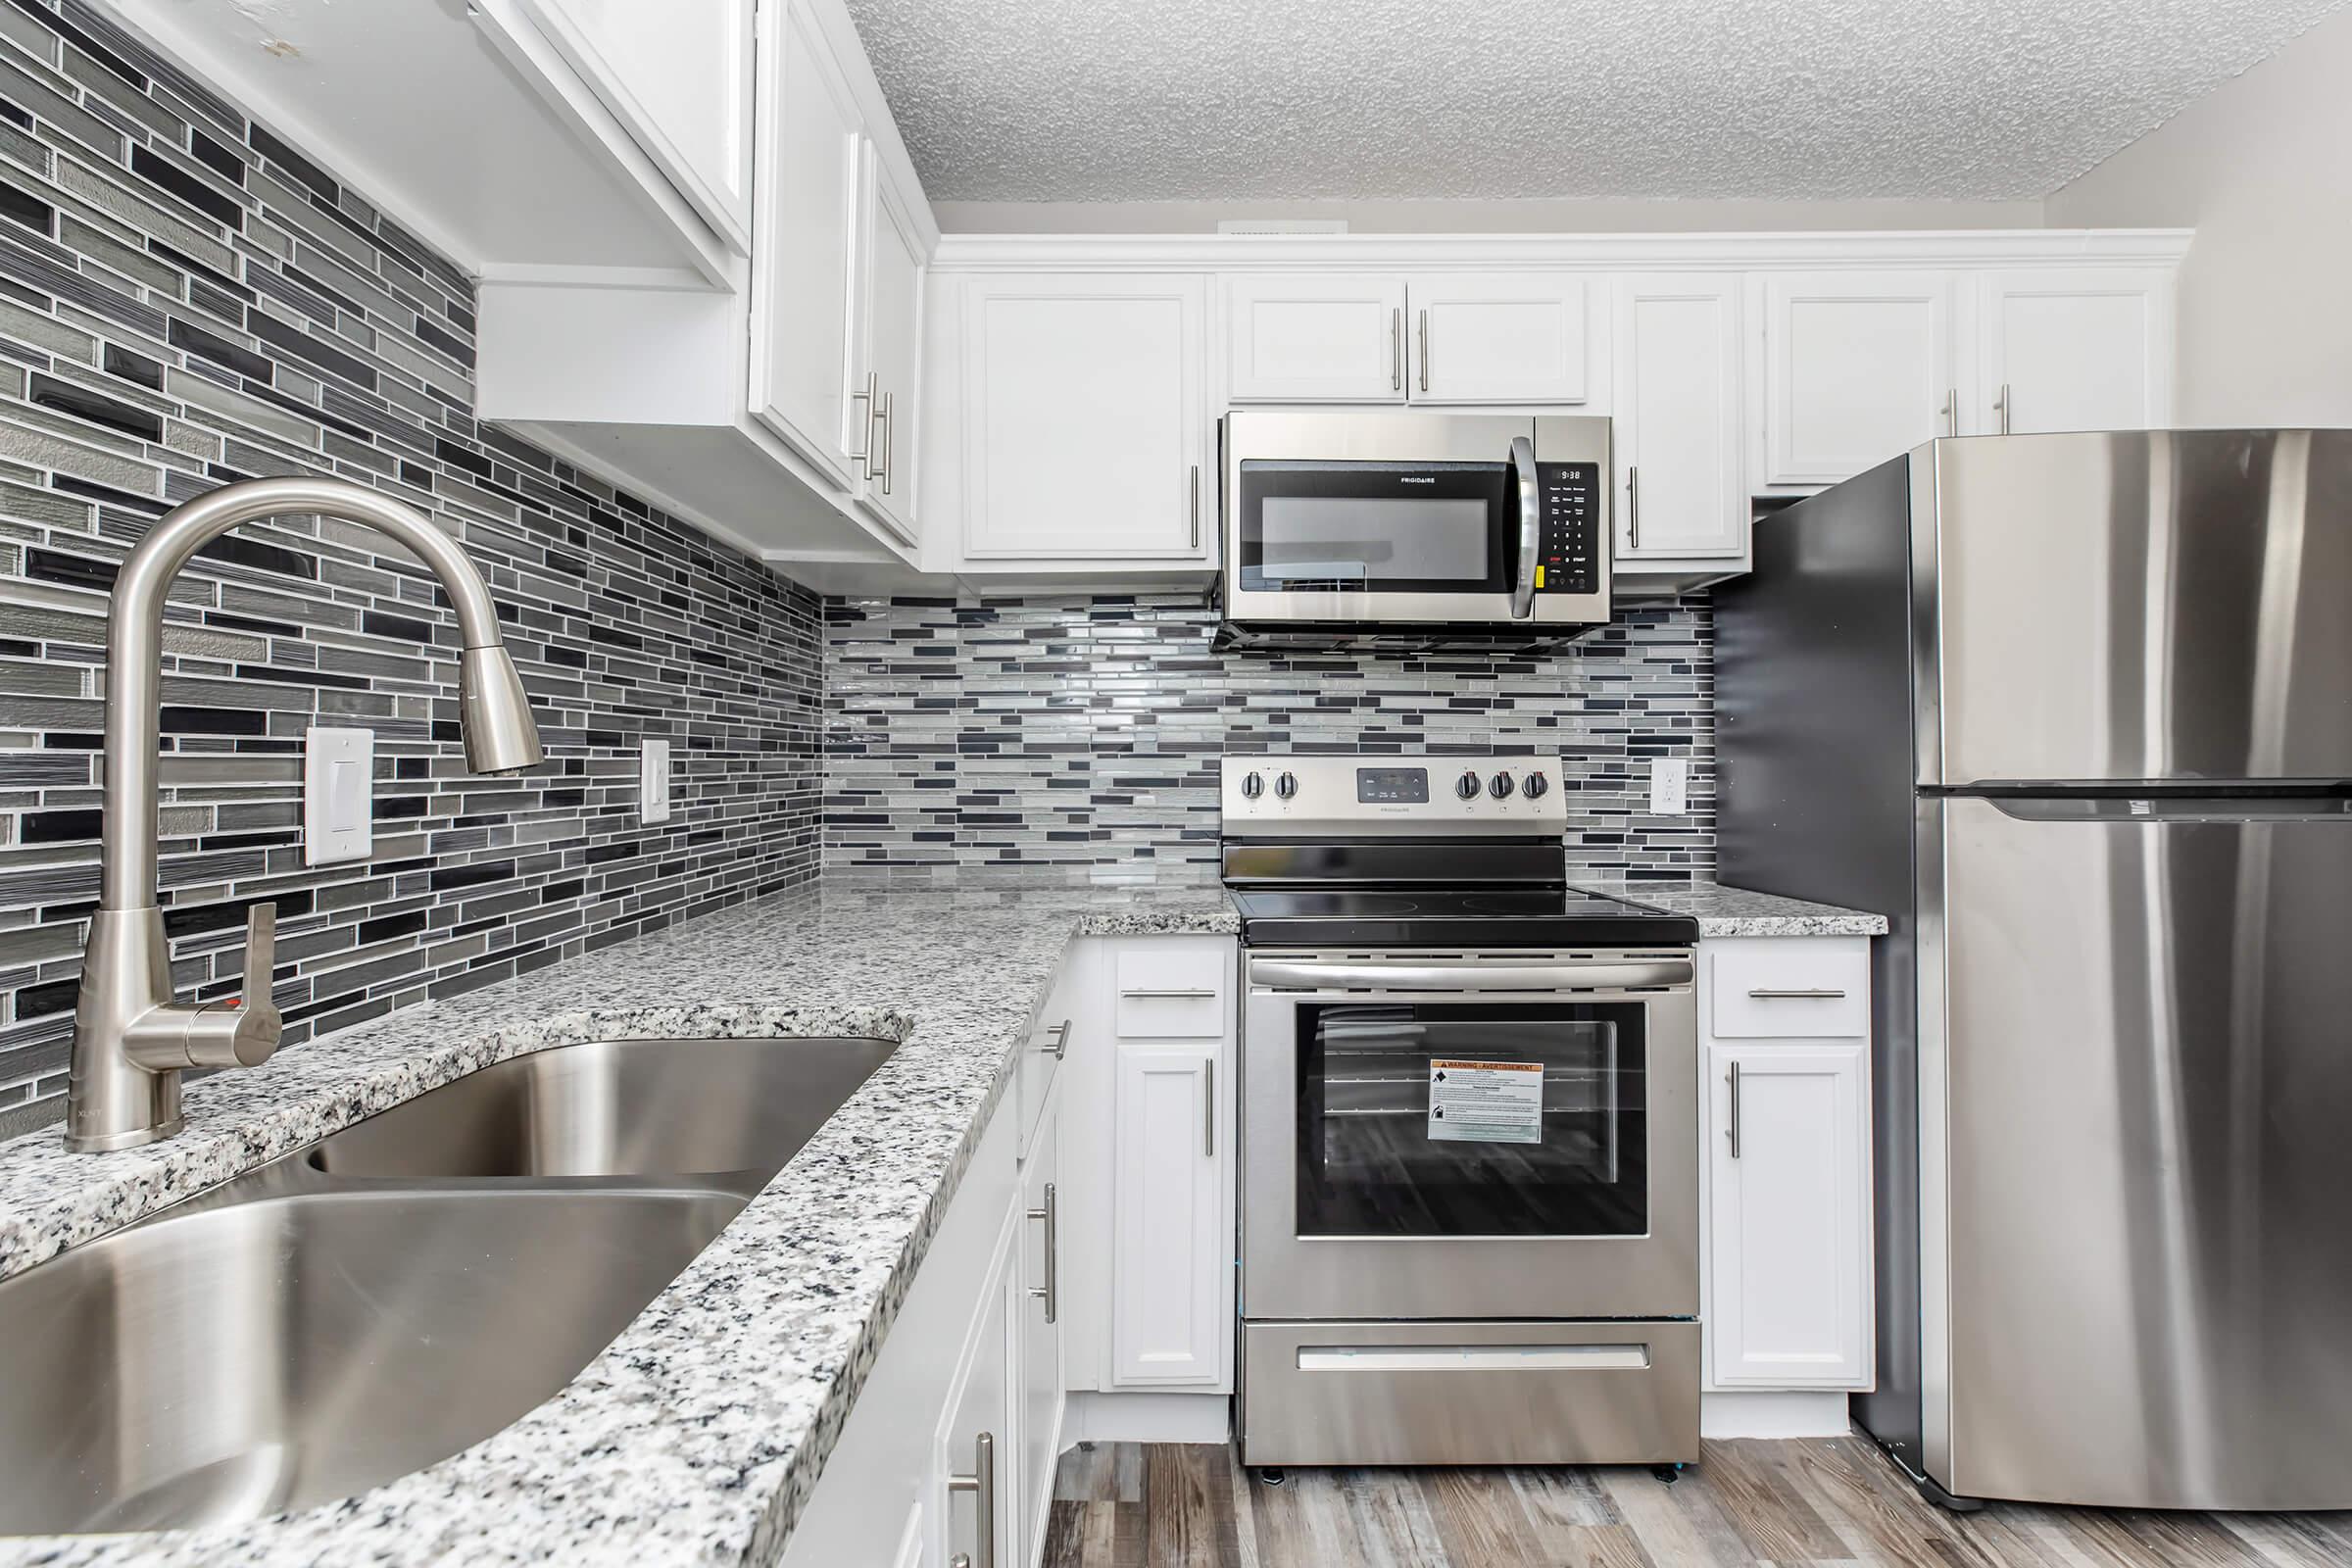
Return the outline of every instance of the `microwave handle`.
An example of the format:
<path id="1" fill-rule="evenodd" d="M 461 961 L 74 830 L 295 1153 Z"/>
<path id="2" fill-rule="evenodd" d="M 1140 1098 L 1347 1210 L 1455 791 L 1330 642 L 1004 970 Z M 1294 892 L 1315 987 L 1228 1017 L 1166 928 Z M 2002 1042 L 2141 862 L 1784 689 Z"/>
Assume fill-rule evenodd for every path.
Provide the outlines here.
<path id="1" fill-rule="evenodd" d="M 1540 545 L 1541 494 L 1532 438 L 1518 435 L 1511 442 L 1511 465 L 1517 480 L 1520 516 L 1518 576 L 1512 593 L 1511 613 L 1514 620 L 1531 618 Z"/>

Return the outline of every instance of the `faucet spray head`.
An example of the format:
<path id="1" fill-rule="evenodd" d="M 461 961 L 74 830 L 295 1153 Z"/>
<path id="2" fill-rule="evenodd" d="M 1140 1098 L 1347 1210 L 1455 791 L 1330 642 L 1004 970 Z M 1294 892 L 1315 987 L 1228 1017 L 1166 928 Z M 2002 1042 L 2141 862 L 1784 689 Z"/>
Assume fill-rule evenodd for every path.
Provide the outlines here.
<path id="1" fill-rule="evenodd" d="M 502 644 L 464 649 L 461 669 L 461 727 L 468 768 L 479 775 L 515 772 L 541 762 L 545 754 L 525 693 L 511 655 Z"/>

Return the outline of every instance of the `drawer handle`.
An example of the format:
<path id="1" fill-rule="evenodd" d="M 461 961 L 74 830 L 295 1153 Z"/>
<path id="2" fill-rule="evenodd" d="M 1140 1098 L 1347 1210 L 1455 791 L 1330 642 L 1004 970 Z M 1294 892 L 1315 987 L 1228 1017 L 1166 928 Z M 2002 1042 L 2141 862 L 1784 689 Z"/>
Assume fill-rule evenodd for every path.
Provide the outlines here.
<path id="1" fill-rule="evenodd" d="M 1138 988 L 1121 990 L 1120 996 L 1125 999 L 1208 1000 L 1218 996 L 1214 989 L 1193 988 Z"/>
<path id="2" fill-rule="evenodd" d="M 1041 1054 L 1049 1054 L 1058 1061 L 1064 1058 L 1073 1020 L 1066 1019 L 1047 1031 L 1052 1040 L 1051 1044 L 1038 1046 L 1036 1050 Z"/>
<path id="3" fill-rule="evenodd" d="M 1436 1371 L 1644 1370 L 1652 1364 L 1648 1347 L 1642 1344 L 1565 1346 L 1446 1346 L 1402 1347 L 1351 1346 L 1300 1348 L 1296 1353 L 1298 1371 Z"/>
<path id="4" fill-rule="evenodd" d="M 1750 988 L 1746 994 L 1753 1000 L 1841 1000 L 1848 994 L 1842 989 L 1821 988 L 1793 988 L 1786 989 L 1764 988 Z"/>
<path id="5" fill-rule="evenodd" d="M 1216 1105 L 1215 1081 L 1215 1056 L 1204 1059 L 1203 1085 L 1204 1089 L 1204 1157 L 1213 1158 L 1215 1154 Z"/>

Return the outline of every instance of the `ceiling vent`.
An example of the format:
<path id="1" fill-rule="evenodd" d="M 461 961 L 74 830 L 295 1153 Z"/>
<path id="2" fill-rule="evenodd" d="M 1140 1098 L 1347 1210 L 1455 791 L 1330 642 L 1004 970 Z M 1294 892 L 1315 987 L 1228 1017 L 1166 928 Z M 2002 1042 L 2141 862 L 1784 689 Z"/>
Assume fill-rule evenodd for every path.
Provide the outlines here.
<path id="1" fill-rule="evenodd" d="M 1219 220 L 1216 232 L 1231 235 L 1269 235 L 1343 234 L 1348 232 L 1348 220 L 1339 219 L 1244 219 Z"/>

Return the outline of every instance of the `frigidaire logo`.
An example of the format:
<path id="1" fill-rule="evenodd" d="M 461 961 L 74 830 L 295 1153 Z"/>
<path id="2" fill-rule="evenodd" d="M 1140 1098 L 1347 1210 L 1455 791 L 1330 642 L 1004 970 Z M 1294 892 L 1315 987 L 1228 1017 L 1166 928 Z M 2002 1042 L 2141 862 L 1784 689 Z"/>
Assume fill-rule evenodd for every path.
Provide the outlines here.
<path id="1" fill-rule="evenodd" d="M 1403 475 L 1399 476 L 1400 482 L 1410 484 L 1416 483 L 1434 485 L 1436 481 L 1432 476 Z"/>

